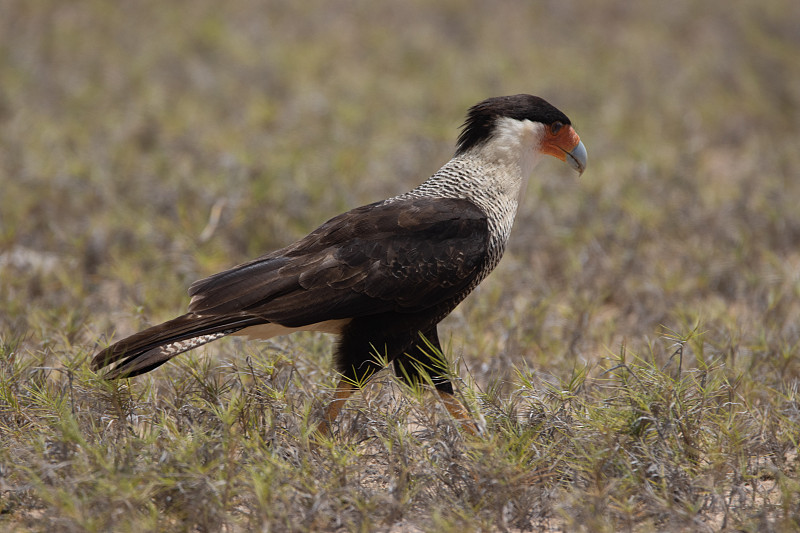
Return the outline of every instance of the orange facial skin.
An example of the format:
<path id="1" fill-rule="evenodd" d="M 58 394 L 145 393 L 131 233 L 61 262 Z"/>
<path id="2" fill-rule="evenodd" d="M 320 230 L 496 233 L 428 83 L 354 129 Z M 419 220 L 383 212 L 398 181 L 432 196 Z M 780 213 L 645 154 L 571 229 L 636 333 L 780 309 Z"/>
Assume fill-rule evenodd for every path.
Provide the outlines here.
<path id="1" fill-rule="evenodd" d="M 541 151 L 545 154 L 553 156 L 562 161 L 566 161 L 567 153 L 572 152 L 578 145 L 581 141 L 578 135 L 575 131 L 572 126 L 562 125 L 559 122 L 548 126 L 548 132 L 544 141 L 541 147 Z"/>
<path id="2" fill-rule="evenodd" d="M 540 149 L 542 153 L 553 156 L 562 161 L 566 162 L 581 175 L 585 171 L 587 162 L 587 154 L 584 146 L 574 129 L 569 125 L 565 125 L 559 122 L 556 122 L 547 126 L 547 132 L 544 139 L 541 144 Z"/>

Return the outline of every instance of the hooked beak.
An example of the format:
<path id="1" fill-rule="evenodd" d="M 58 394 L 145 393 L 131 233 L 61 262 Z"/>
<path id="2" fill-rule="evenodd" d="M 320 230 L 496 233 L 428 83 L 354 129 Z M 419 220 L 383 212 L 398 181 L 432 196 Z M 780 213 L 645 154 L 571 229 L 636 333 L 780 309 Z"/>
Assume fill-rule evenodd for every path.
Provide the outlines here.
<path id="1" fill-rule="evenodd" d="M 587 153 L 584 144 L 580 140 L 577 145 L 571 150 L 566 153 L 566 162 L 582 176 L 587 164 Z"/>

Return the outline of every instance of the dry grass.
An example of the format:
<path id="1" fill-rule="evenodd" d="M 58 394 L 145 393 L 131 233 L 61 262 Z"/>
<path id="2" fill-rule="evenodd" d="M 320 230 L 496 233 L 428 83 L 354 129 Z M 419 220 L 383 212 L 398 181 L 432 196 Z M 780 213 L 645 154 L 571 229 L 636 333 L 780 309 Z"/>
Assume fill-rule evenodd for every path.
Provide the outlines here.
<path id="1" fill-rule="evenodd" d="M 11 531 L 447 531 L 626 530 L 795 531 L 800 525 L 798 460 L 800 356 L 800 6 L 789 0 L 632 3 L 414 1 L 390 6 L 374 2 L 63 2 L 9 0 L 0 3 L 0 528 Z M 308 334 L 259 345 L 222 340 L 138 380 L 105 384 L 87 369 L 87 359 L 100 345 L 182 311 L 189 282 L 286 243 L 338 212 L 411 188 L 448 158 L 465 108 L 486 96 L 518 92 L 540 94 L 568 112 L 589 151 L 590 167 L 580 182 L 556 161 L 543 164 L 530 186 L 502 266 L 444 324 L 445 348 L 463 379 L 459 390 L 487 427 L 484 439 L 465 439 L 430 395 L 405 389 L 383 374 L 346 408 L 334 441 L 313 449 L 306 439 L 334 382 L 327 337 Z"/>

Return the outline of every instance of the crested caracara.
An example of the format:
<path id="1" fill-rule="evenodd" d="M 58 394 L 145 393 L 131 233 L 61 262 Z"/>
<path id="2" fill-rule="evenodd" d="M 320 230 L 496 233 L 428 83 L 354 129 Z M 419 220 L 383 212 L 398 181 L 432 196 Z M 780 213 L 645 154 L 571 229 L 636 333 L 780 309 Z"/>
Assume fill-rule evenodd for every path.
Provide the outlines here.
<path id="1" fill-rule="evenodd" d="M 347 397 L 381 367 L 379 360 L 390 361 L 398 377 L 413 384 L 429 376 L 450 413 L 470 432 L 478 430 L 456 397 L 441 355 L 437 326 L 497 265 L 505 249 L 526 179 L 543 155 L 555 156 L 582 174 L 586 164 L 586 151 L 567 116 L 542 98 L 523 94 L 486 99 L 469 109 L 453 158 L 431 177 L 409 192 L 346 212 L 327 221 L 304 238 L 281 249 L 193 283 L 188 290 L 191 297 L 187 313 L 116 342 L 95 355 L 90 366 L 96 370 L 112 365 L 103 377 L 110 379 L 129 377 L 151 371 L 177 355 L 230 334 L 262 339 L 302 330 L 319 331 L 339 335 L 334 357 L 341 381 L 318 429 L 325 435 Z"/>

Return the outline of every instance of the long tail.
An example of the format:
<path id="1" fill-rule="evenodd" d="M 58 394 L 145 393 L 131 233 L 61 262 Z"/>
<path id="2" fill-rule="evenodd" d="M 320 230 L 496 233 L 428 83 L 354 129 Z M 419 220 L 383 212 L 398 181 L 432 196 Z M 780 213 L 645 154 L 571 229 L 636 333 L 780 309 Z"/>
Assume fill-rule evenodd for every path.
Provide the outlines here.
<path id="1" fill-rule="evenodd" d="M 91 368 L 96 371 L 109 365 L 116 364 L 113 368 L 104 374 L 104 379 L 114 379 L 134 376 L 151 371 L 175 356 L 251 326 L 265 323 L 264 318 L 243 315 L 221 316 L 205 316 L 188 313 L 142 331 L 119 341 L 96 354 L 91 363 Z"/>

